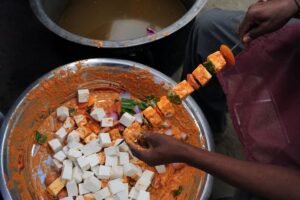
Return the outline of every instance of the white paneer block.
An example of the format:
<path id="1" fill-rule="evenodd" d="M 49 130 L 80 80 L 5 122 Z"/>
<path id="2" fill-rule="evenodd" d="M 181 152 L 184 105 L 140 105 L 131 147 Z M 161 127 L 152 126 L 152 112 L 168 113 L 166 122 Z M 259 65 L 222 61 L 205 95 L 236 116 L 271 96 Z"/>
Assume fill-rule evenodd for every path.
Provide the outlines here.
<path id="1" fill-rule="evenodd" d="M 75 200 L 84 200 L 84 198 L 81 194 L 80 196 L 77 196 Z"/>
<path id="2" fill-rule="evenodd" d="M 119 161 L 120 165 L 124 165 L 129 163 L 129 154 L 126 152 L 119 152 Z"/>
<path id="3" fill-rule="evenodd" d="M 67 145 L 68 148 L 77 150 L 81 150 L 82 149 L 84 145 L 76 141 L 70 141 Z"/>
<path id="4" fill-rule="evenodd" d="M 89 161 L 91 168 L 92 168 L 100 164 L 99 158 L 97 154 L 92 154 L 88 156 L 87 157 L 87 158 Z"/>
<path id="5" fill-rule="evenodd" d="M 93 167 L 92 166 L 91 171 L 94 172 L 94 173 L 97 177 L 98 170 L 99 172 L 100 165 L 98 165 Z"/>
<path id="6" fill-rule="evenodd" d="M 151 181 L 144 179 L 139 179 L 136 183 L 134 187 L 138 189 L 139 190 L 141 190 L 146 191 L 151 184 Z"/>
<path id="7" fill-rule="evenodd" d="M 91 192 L 95 192 L 101 189 L 101 183 L 96 177 L 92 176 L 86 179 L 85 180 L 83 184 L 85 185 L 83 185 L 85 189 Z"/>
<path id="8" fill-rule="evenodd" d="M 111 174 L 111 168 L 110 166 L 106 166 L 100 165 L 99 170 L 97 174 L 97 177 L 100 179 L 106 179 L 106 180 L 110 178 Z"/>
<path id="9" fill-rule="evenodd" d="M 66 156 L 67 154 L 68 156 L 69 147 L 68 146 L 64 146 L 62 149 L 62 150 Z"/>
<path id="10" fill-rule="evenodd" d="M 112 166 L 111 173 L 111 177 L 109 178 L 113 179 L 122 178 L 124 174 L 123 169 L 123 167 L 121 166 Z"/>
<path id="11" fill-rule="evenodd" d="M 83 171 L 82 177 L 84 180 L 92 176 L 94 176 L 94 172 L 90 171 Z"/>
<path id="12" fill-rule="evenodd" d="M 75 149 L 71 149 L 73 148 L 69 149 L 68 154 L 69 155 L 67 155 L 70 160 L 74 161 L 83 155 L 82 154 L 80 151 L 79 151 Z"/>
<path id="13" fill-rule="evenodd" d="M 117 166 L 118 164 L 118 157 L 114 156 L 105 156 L 105 165 L 108 166 Z"/>
<path id="14" fill-rule="evenodd" d="M 63 163 L 62 173 L 61 175 L 62 179 L 70 181 L 72 178 L 73 173 L 72 171 L 73 169 L 73 165 L 71 160 L 64 160 Z"/>
<path id="15" fill-rule="evenodd" d="M 114 195 L 114 199 L 119 200 L 128 200 L 128 189 L 126 190 L 124 190 Z"/>
<path id="16" fill-rule="evenodd" d="M 99 143 L 98 144 L 98 140 L 94 140 L 89 143 L 83 146 L 82 151 L 85 156 L 88 156 L 92 154 L 97 153 L 101 151 L 101 147 Z"/>
<path id="17" fill-rule="evenodd" d="M 68 143 L 73 141 L 80 142 L 80 133 L 79 135 L 78 131 L 74 130 L 68 135 L 67 140 Z"/>
<path id="18" fill-rule="evenodd" d="M 59 142 L 63 142 L 65 139 L 68 133 L 67 132 L 64 127 L 61 127 L 57 132 L 56 130 L 55 136 L 61 141 Z"/>
<path id="19" fill-rule="evenodd" d="M 103 108 L 94 108 L 90 114 L 91 117 L 95 120 L 100 122 L 101 121 L 105 118 L 106 114 Z"/>
<path id="20" fill-rule="evenodd" d="M 137 200 L 150 200 L 150 193 L 142 190 L 140 190 L 137 197 Z"/>
<path id="21" fill-rule="evenodd" d="M 150 181 L 152 181 L 152 180 L 154 176 L 154 172 L 149 170 L 145 170 L 142 175 L 142 178 L 144 178 Z"/>
<path id="22" fill-rule="evenodd" d="M 53 157 L 57 160 L 61 162 L 63 162 L 66 158 L 66 156 L 62 150 L 58 151 L 56 154 L 55 153 Z"/>
<path id="23" fill-rule="evenodd" d="M 67 192 L 69 197 L 77 196 L 78 194 L 78 187 L 76 182 L 74 181 L 76 180 L 72 180 L 68 182 L 67 182 L 66 186 Z"/>
<path id="24" fill-rule="evenodd" d="M 133 187 L 132 187 L 129 194 L 129 198 L 133 199 L 133 200 L 137 199 L 139 191 L 137 188 Z"/>
<path id="25" fill-rule="evenodd" d="M 127 127 L 128 127 L 135 121 L 135 117 L 130 114 L 126 112 L 126 113 L 123 114 L 119 121 L 121 124 Z"/>
<path id="26" fill-rule="evenodd" d="M 126 185 L 123 183 L 122 182 L 120 179 L 114 179 L 116 180 L 112 180 L 108 182 L 108 186 L 110 190 L 113 195 L 125 190 L 126 189 Z"/>
<path id="27" fill-rule="evenodd" d="M 89 90 L 87 89 L 79 89 L 78 92 L 78 102 L 81 103 L 87 103 L 89 100 Z"/>
<path id="28" fill-rule="evenodd" d="M 99 191 L 95 193 L 94 194 L 94 198 L 95 196 L 96 200 L 100 200 L 105 199 L 111 196 L 111 194 L 108 187 L 105 187 Z"/>
<path id="29" fill-rule="evenodd" d="M 78 164 L 82 171 L 85 171 L 89 169 L 90 168 L 90 164 L 88 159 L 87 158 L 82 156 L 83 157 L 78 158 L 77 161 Z"/>
<path id="30" fill-rule="evenodd" d="M 100 133 L 99 136 L 99 142 L 102 147 L 107 147 L 111 145 L 112 143 L 109 133 Z"/>
<path id="31" fill-rule="evenodd" d="M 113 127 L 114 122 L 113 119 L 114 118 L 103 118 L 101 122 L 101 126 L 104 127 Z"/>
<path id="32" fill-rule="evenodd" d="M 51 148 L 55 153 L 61 150 L 62 149 L 62 145 L 60 141 L 58 140 L 60 139 L 55 138 L 57 139 L 53 139 L 48 142 L 48 143 Z"/>
<path id="33" fill-rule="evenodd" d="M 69 130 L 74 128 L 75 123 L 74 122 L 72 118 L 71 117 L 67 117 L 63 125 L 64 128 Z"/>
<path id="34" fill-rule="evenodd" d="M 60 121 L 65 121 L 66 119 L 69 115 L 69 109 L 67 107 L 63 106 L 59 107 L 58 107 L 56 111 L 57 117 Z"/>
<path id="35" fill-rule="evenodd" d="M 159 174 L 166 173 L 166 169 L 165 165 L 158 165 L 160 166 L 155 166 L 155 168 Z"/>
<path id="36" fill-rule="evenodd" d="M 77 184 L 81 183 L 83 178 L 82 177 L 83 174 L 81 169 L 80 168 L 76 166 L 76 167 L 73 168 L 73 177 L 72 177 L 76 182 Z"/>
<path id="37" fill-rule="evenodd" d="M 89 193 L 89 189 L 88 191 L 84 186 L 84 183 L 82 183 L 78 185 L 79 190 L 79 194 L 82 195 Z"/>
<path id="38" fill-rule="evenodd" d="M 52 159 L 52 166 L 54 166 L 56 170 L 60 170 L 62 167 L 63 166 L 62 163 L 55 159 Z"/>
<path id="39" fill-rule="evenodd" d="M 131 163 L 128 163 L 123 166 L 124 174 L 125 175 L 131 177 L 135 175 L 135 173 L 136 175 L 138 171 L 136 166 L 135 165 Z"/>
<path id="40" fill-rule="evenodd" d="M 115 142 L 114 146 L 118 146 L 120 151 L 122 152 L 126 152 L 130 151 L 129 146 L 125 143 L 127 142 L 124 142 L 120 145 L 119 145 L 121 141 L 122 143 L 123 139 L 117 139 Z"/>
<path id="41" fill-rule="evenodd" d="M 119 147 L 117 146 L 112 146 L 104 149 L 105 156 L 118 156 L 119 154 Z"/>
<path id="42" fill-rule="evenodd" d="M 143 124 L 143 117 L 142 113 L 137 113 L 139 114 L 135 114 L 134 116 L 135 118 L 135 122 L 136 120 L 139 124 Z"/>

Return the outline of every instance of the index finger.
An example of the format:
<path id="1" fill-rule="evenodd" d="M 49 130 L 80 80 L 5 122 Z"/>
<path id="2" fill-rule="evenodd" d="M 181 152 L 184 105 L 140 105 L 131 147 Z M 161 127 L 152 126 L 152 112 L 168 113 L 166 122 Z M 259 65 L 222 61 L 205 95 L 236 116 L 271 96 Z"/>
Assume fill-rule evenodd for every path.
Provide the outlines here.
<path id="1" fill-rule="evenodd" d="M 150 152 L 150 150 L 148 149 L 143 148 L 137 144 L 130 142 L 129 141 L 128 145 L 131 150 L 133 154 L 133 155 L 142 160 L 144 160 Z"/>

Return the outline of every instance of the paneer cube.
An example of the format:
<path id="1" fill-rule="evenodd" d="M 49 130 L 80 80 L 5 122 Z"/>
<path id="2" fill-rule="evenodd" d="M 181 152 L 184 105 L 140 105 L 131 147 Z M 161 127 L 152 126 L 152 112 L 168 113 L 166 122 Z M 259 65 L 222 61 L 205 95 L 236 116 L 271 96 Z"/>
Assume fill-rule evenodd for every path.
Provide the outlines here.
<path id="1" fill-rule="evenodd" d="M 108 133 L 101 133 L 97 136 L 99 137 L 99 142 L 102 147 L 107 147 L 111 145 L 112 143 L 110 136 L 110 134 Z"/>
<path id="2" fill-rule="evenodd" d="M 160 126 L 163 121 L 161 117 L 158 113 L 153 107 L 149 106 L 148 108 L 143 111 L 143 114 L 148 121 L 155 127 Z"/>
<path id="3" fill-rule="evenodd" d="M 61 121 L 62 121 L 62 122 L 66 120 L 66 119 L 69 115 L 69 109 L 65 106 L 60 106 L 62 107 L 58 107 L 56 111 L 57 118 Z"/>
<path id="4" fill-rule="evenodd" d="M 52 159 L 52 166 L 54 166 L 56 170 L 60 170 L 62 167 L 63 166 L 61 162 L 55 159 Z"/>
<path id="5" fill-rule="evenodd" d="M 109 133 L 112 141 L 119 139 L 123 138 L 122 137 L 118 128 L 115 128 L 111 130 L 110 129 Z"/>
<path id="6" fill-rule="evenodd" d="M 122 178 L 124 174 L 123 171 L 123 167 L 121 166 L 112 166 L 111 171 L 111 177 L 109 178 L 113 179 Z"/>
<path id="7" fill-rule="evenodd" d="M 139 192 L 136 200 L 150 200 L 150 193 L 146 191 L 140 190 Z"/>
<path id="8" fill-rule="evenodd" d="M 174 116 L 175 112 L 175 110 L 172 104 L 168 99 L 166 96 L 163 96 L 157 104 L 158 107 L 165 117 L 170 117 Z"/>
<path id="9" fill-rule="evenodd" d="M 111 194 L 108 187 L 106 187 L 102 188 L 99 192 L 98 190 L 95 194 L 94 192 L 94 198 L 95 196 L 96 200 L 100 200 L 105 199 L 111 196 Z"/>
<path id="10" fill-rule="evenodd" d="M 133 187 L 132 187 L 129 194 L 129 198 L 134 199 L 134 200 L 137 199 L 139 191 L 137 188 Z"/>
<path id="11" fill-rule="evenodd" d="M 99 122 L 103 120 L 104 117 L 105 119 L 106 113 L 103 108 L 94 108 L 90 114 L 93 119 Z"/>
<path id="12" fill-rule="evenodd" d="M 129 154 L 126 152 L 119 152 L 119 159 L 120 165 L 124 165 L 129 163 Z"/>
<path id="13" fill-rule="evenodd" d="M 73 173 L 72 171 L 73 169 L 73 165 L 71 160 L 64 160 L 63 163 L 62 173 L 61 175 L 62 179 L 70 181 L 72 178 Z"/>
<path id="14" fill-rule="evenodd" d="M 226 61 L 224 57 L 223 56 L 220 51 L 218 51 L 208 56 L 207 60 L 211 62 L 212 62 L 215 67 L 215 71 L 218 72 L 223 69 L 226 65 Z"/>
<path id="15" fill-rule="evenodd" d="M 173 90 L 181 99 L 185 99 L 188 96 L 193 92 L 194 92 L 194 88 L 185 80 L 181 82 L 175 86 Z"/>
<path id="16" fill-rule="evenodd" d="M 92 133 L 92 131 L 86 127 L 82 126 L 84 127 L 80 127 L 75 130 L 79 133 L 80 138 L 83 139 Z"/>
<path id="17" fill-rule="evenodd" d="M 87 144 L 94 140 L 98 139 L 98 137 L 95 133 L 91 133 L 91 134 L 87 136 L 84 140 L 85 143 Z"/>
<path id="18" fill-rule="evenodd" d="M 81 127 L 86 125 L 87 124 L 87 120 L 85 116 L 81 114 L 77 114 L 79 115 L 75 115 L 74 118 L 75 121 L 78 127 Z"/>
<path id="19" fill-rule="evenodd" d="M 120 123 L 126 127 L 128 127 L 135 121 L 135 117 L 130 114 L 126 112 L 126 113 L 123 114 L 119 121 Z"/>
<path id="20" fill-rule="evenodd" d="M 58 152 L 54 154 L 53 158 L 54 158 L 59 161 L 62 162 L 66 159 L 66 156 L 62 150 L 58 151 Z"/>
<path id="21" fill-rule="evenodd" d="M 85 180 L 83 184 L 84 188 L 90 192 L 95 192 L 101 189 L 101 181 L 99 181 L 96 177 L 92 176 L 86 179 Z"/>
<path id="22" fill-rule="evenodd" d="M 124 190 L 120 192 L 118 192 L 118 193 L 114 195 L 114 199 L 119 200 L 128 200 L 128 189 Z"/>
<path id="23" fill-rule="evenodd" d="M 142 113 L 138 113 L 134 115 L 135 119 L 135 121 L 139 123 L 139 124 L 143 124 L 143 117 Z"/>
<path id="24" fill-rule="evenodd" d="M 118 164 L 118 157 L 114 156 L 105 156 L 105 165 L 108 166 L 117 166 Z"/>
<path id="25" fill-rule="evenodd" d="M 123 139 L 117 139 L 114 144 L 114 146 L 119 146 L 120 153 L 121 152 L 126 152 L 130 151 L 129 146 L 125 143 L 127 142 L 123 142 L 122 144 L 119 143 L 123 141 Z"/>
<path id="26" fill-rule="evenodd" d="M 125 175 L 131 177 L 137 174 L 138 172 L 137 166 L 135 166 L 135 165 L 131 163 L 128 163 L 123 166 L 124 174 Z"/>
<path id="27" fill-rule="evenodd" d="M 83 173 L 81 169 L 79 167 L 75 166 L 73 169 L 73 178 L 76 182 L 78 184 L 82 182 L 83 176 L 82 178 Z"/>
<path id="28" fill-rule="evenodd" d="M 99 143 L 98 144 L 98 140 L 94 140 L 89 143 L 83 146 L 82 151 L 82 153 L 86 156 L 96 153 L 97 153 L 101 151 L 101 147 Z"/>
<path id="29" fill-rule="evenodd" d="M 113 119 L 114 118 L 109 117 L 111 118 L 103 118 L 101 122 L 101 126 L 104 127 L 113 127 L 114 122 Z"/>
<path id="30" fill-rule="evenodd" d="M 67 146 L 69 149 L 73 149 L 80 150 L 83 148 L 83 144 L 80 143 L 76 141 L 72 141 L 68 143 Z"/>
<path id="31" fill-rule="evenodd" d="M 89 169 L 90 169 L 90 164 L 89 160 L 85 157 L 81 156 L 83 157 L 78 158 L 77 161 L 78 164 L 81 169 L 81 170 L 85 171 Z"/>
<path id="32" fill-rule="evenodd" d="M 87 89 L 79 89 L 78 92 L 78 102 L 81 103 L 87 103 L 89 100 L 89 90 Z"/>
<path id="33" fill-rule="evenodd" d="M 66 186 L 67 192 L 69 197 L 77 196 L 78 194 L 78 187 L 76 182 L 74 181 L 76 180 L 72 180 L 72 181 L 67 182 Z"/>
<path id="34" fill-rule="evenodd" d="M 110 178 L 111 174 L 111 167 L 109 166 L 100 165 L 99 170 L 97 174 L 97 177 L 100 179 L 106 179 L 108 180 Z"/>
<path id="35" fill-rule="evenodd" d="M 68 156 L 68 152 L 70 148 L 68 146 L 64 146 L 62 149 L 62 150 L 66 156 L 67 154 Z"/>
<path id="36" fill-rule="evenodd" d="M 91 168 L 92 168 L 100 164 L 98 156 L 95 152 L 94 154 L 92 154 L 88 156 L 87 157 L 87 158 L 89 161 Z"/>
<path id="37" fill-rule="evenodd" d="M 75 121 L 70 117 L 67 117 L 63 125 L 63 126 L 67 131 L 68 132 L 69 132 L 73 129 L 75 125 Z"/>
<path id="38" fill-rule="evenodd" d="M 119 147 L 117 146 L 110 146 L 112 147 L 105 148 L 104 151 L 105 155 L 108 156 L 118 156 L 119 154 Z"/>
<path id="39" fill-rule="evenodd" d="M 193 72 L 194 73 L 192 73 L 195 78 L 202 86 L 205 86 L 207 83 L 212 77 L 212 76 L 204 66 L 200 64 Z"/>
<path id="40" fill-rule="evenodd" d="M 84 187 L 84 183 L 80 183 L 82 184 L 78 184 L 79 192 L 80 195 L 83 195 L 89 193 L 89 190 L 88 190 Z"/>
<path id="41" fill-rule="evenodd" d="M 53 196 L 55 196 L 65 187 L 66 183 L 67 182 L 60 177 L 59 177 L 47 187 L 47 191 Z"/>
<path id="42" fill-rule="evenodd" d="M 48 142 L 49 145 L 53 151 L 54 152 L 56 153 L 57 152 L 61 150 L 62 149 L 62 145 L 60 141 L 58 140 L 60 139 L 55 138 L 57 139 L 53 139 Z"/>
<path id="43" fill-rule="evenodd" d="M 74 141 L 79 142 L 80 140 L 80 135 L 78 131 L 74 130 L 68 135 L 67 140 L 68 143 L 72 141 Z"/>
<path id="44" fill-rule="evenodd" d="M 56 130 L 55 136 L 61 141 L 59 142 L 63 142 L 65 139 L 68 133 L 67 132 L 64 127 L 61 127 L 57 132 Z"/>
<path id="45" fill-rule="evenodd" d="M 83 179 L 84 180 L 92 176 L 94 176 L 94 172 L 90 171 L 83 171 L 82 177 Z"/>
<path id="46" fill-rule="evenodd" d="M 165 165 L 158 165 L 160 166 L 155 166 L 155 168 L 159 174 L 166 173 L 166 169 Z"/>
<path id="47" fill-rule="evenodd" d="M 69 149 L 68 154 L 67 155 L 70 160 L 74 161 L 82 156 L 82 153 L 79 151 L 75 149 L 71 149 L 73 148 Z"/>
<path id="48" fill-rule="evenodd" d="M 73 198 L 71 197 L 65 197 L 63 198 L 59 199 L 61 200 L 73 200 Z"/>
<path id="49" fill-rule="evenodd" d="M 114 179 L 116 180 L 112 180 L 108 182 L 108 186 L 110 190 L 113 195 L 118 193 L 119 192 L 126 190 L 126 185 L 123 183 L 122 182 L 120 179 Z"/>
<path id="50" fill-rule="evenodd" d="M 77 196 L 75 200 L 85 200 L 83 196 L 81 195 L 79 196 Z M 97 198 L 97 200 L 98 200 L 98 199 Z"/>

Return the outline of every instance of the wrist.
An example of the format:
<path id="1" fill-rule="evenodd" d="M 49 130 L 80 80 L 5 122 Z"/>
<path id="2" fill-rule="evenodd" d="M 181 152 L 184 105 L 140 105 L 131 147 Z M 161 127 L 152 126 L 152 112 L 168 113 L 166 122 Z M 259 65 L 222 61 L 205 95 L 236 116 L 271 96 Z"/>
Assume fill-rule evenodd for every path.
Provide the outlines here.
<path id="1" fill-rule="evenodd" d="M 196 152 L 200 151 L 202 149 L 198 148 L 194 147 L 194 146 L 189 144 L 183 143 L 183 145 L 178 149 L 179 151 L 178 162 L 180 162 L 185 163 L 190 165 L 193 161 L 196 156 Z"/>

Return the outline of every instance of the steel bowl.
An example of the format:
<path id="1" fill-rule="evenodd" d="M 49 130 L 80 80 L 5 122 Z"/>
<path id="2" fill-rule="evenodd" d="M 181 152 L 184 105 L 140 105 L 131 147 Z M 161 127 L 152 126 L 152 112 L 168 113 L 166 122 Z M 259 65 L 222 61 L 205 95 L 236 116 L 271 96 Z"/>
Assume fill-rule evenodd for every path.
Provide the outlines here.
<path id="1" fill-rule="evenodd" d="M 190 21 L 192 21 L 204 6 L 208 0 L 180 0 L 187 10 L 187 12 L 180 19 L 169 26 L 156 33 L 153 35 L 138 38 L 130 40 L 114 41 L 110 41 L 106 40 L 101 42 L 100 47 L 98 41 L 90 38 L 83 37 L 68 31 L 59 26 L 56 21 L 62 13 L 69 1 L 67 0 L 30 0 L 31 7 L 37 17 L 41 22 L 45 26 L 50 30 L 61 37 L 70 41 L 84 45 L 95 47 L 108 48 L 121 48 L 132 47 L 154 42 L 163 38 L 167 37 L 166 34 L 169 36 L 186 26 Z"/>
<path id="2" fill-rule="evenodd" d="M 0 133 L 0 156 L 0 188 L 4 199 L 24 199 L 21 194 L 21 190 L 28 190 L 32 197 L 31 199 L 45 199 L 40 196 L 36 197 L 33 193 L 35 186 L 32 181 L 33 176 L 30 170 L 25 168 L 21 178 L 26 181 L 26 187 L 20 189 L 20 188 L 16 186 L 18 183 L 12 181 L 14 175 L 20 175 L 18 171 L 15 170 L 15 166 L 12 167 L 10 164 L 17 155 L 10 155 L 10 148 L 19 145 L 24 147 L 26 153 L 25 158 L 27 158 L 31 156 L 35 150 L 35 145 L 30 145 L 24 146 L 26 142 L 14 140 L 21 134 L 26 134 L 22 131 L 22 127 L 32 126 L 35 122 L 26 115 L 38 107 L 34 104 L 39 100 L 30 98 L 30 96 L 33 92 L 42 87 L 46 87 L 44 83 L 46 81 L 54 79 L 54 74 L 63 71 L 67 71 L 76 74 L 78 71 L 78 64 L 79 62 L 83 69 L 91 69 L 91 71 L 82 75 L 83 76 L 88 76 L 88 73 L 101 72 L 101 73 L 105 70 L 113 70 L 117 73 L 125 73 L 128 71 L 140 69 L 149 71 L 153 76 L 155 83 L 164 83 L 165 86 L 173 85 L 177 84 L 173 80 L 160 72 L 144 65 L 130 61 L 113 59 L 90 59 L 85 61 L 76 62 L 62 66 L 48 73 L 29 86 L 16 101 L 11 108 L 3 122 Z M 194 121 L 199 131 L 199 137 L 204 141 L 203 148 L 212 151 L 214 147 L 212 136 L 209 126 L 201 110 L 196 103 L 191 97 L 188 97 L 183 104 L 187 111 Z M 203 200 L 209 198 L 212 190 L 213 179 L 211 175 L 205 174 L 204 179 L 192 187 L 195 187 L 195 192 L 191 192 L 189 199 L 199 199 Z M 110 82 L 109 78 L 106 80 L 95 80 L 91 82 L 83 83 L 86 87 L 96 87 L 104 82 Z M 76 94 L 76 89 L 70 92 L 70 97 L 67 94 L 65 99 L 61 101 L 65 101 Z M 14 130 L 22 123 L 21 131 Z M 43 178 L 46 174 L 40 173 L 37 178 Z M 46 108 L 50 102 L 44 102 Z M 26 165 L 28 161 L 29 160 L 25 159 Z M 81 87 L 81 85 L 76 85 L 76 87 Z M 28 140 L 32 140 L 32 138 L 28 138 Z"/>

